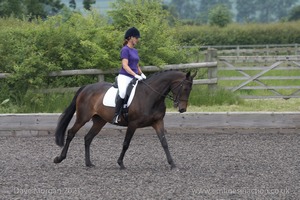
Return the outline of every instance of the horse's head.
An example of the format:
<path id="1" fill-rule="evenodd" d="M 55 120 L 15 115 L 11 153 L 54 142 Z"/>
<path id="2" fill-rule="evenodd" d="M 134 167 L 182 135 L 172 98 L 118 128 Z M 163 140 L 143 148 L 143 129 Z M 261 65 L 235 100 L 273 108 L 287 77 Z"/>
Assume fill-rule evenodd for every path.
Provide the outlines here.
<path id="1" fill-rule="evenodd" d="M 173 83 L 171 86 L 171 91 L 173 94 L 174 103 L 174 107 L 178 107 L 178 109 L 180 113 L 186 112 L 188 103 L 189 96 L 192 89 L 193 79 L 196 75 L 197 72 L 195 72 L 192 76 L 189 71 L 182 80 L 178 80 L 174 82 Z"/>

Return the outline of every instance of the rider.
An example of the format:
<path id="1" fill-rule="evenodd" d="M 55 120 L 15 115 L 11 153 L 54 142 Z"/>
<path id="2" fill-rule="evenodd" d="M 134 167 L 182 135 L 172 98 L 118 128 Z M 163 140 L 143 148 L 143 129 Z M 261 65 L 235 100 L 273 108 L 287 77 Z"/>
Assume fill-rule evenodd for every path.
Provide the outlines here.
<path id="1" fill-rule="evenodd" d="M 135 78 L 140 81 L 141 80 L 146 79 L 146 77 L 142 72 L 140 67 L 139 66 L 139 57 L 137 49 L 134 48 L 135 46 L 138 42 L 140 37 L 140 33 L 139 30 L 134 27 L 132 27 L 127 30 L 124 37 L 124 41 L 122 49 L 120 54 L 122 62 L 122 67 L 119 72 L 117 79 L 119 91 L 119 98 L 117 98 L 116 106 L 115 111 L 115 115 L 113 119 L 112 123 L 117 124 L 119 120 L 119 115 L 121 114 L 122 108 L 123 105 L 127 87 L 133 78 Z"/>

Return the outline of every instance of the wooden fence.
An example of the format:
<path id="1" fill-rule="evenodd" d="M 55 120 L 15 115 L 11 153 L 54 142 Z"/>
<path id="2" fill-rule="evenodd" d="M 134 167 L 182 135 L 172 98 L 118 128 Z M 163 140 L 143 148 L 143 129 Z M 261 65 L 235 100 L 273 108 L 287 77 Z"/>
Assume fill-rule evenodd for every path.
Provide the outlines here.
<path id="1" fill-rule="evenodd" d="M 207 49 L 213 48 L 218 50 L 218 55 L 221 56 L 270 56 L 291 55 L 300 55 L 300 44 L 294 43 L 296 44 L 277 44 L 255 45 L 235 45 L 205 46 L 201 46 L 199 49 L 201 53 L 206 52 Z"/>
<path id="2" fill-rule="evenodd" d="M 237 55 L 225 56 L 218 56 L 219 50 L 210 48 L 205 51 L 205 62 L 174 65 L 167 65 L 160 68 L 155 66 L 145 66 L 141 68 L 145 72 L 153 72 L 170 69 L 175 69 L 179 70 L 186 69 L 207 69 L 207 74 L 205 79 L 194 80 L 194 85 L 208 85 L 209 89 L 213 90 L 218 86 L 228 89 L 234 92 L 238 92 L 242 98 L 300 98 L 300 54 L 298 54 L 298 45 L 294 45 L 296 55 L 270 56 L 272 55 L 254 56 L 242 56 L 240 51 Z M 85 75 L 98 75 L 98 80 L 101 81 L 105 80 L 105 75 L 110 74 L 116 74 L 118 69 L 103 70 L 97 69 L 85 69 L 83 70 L 67 70 L 49 73 L 50 77 L 62 76 Z M 71 88 L 64 88 L 44 89 L 43 92 L 59 92 L 76 91 L 79 87 L 73 87 Z M 5 78 L 10 75 L 9 74 L 0 74 L 0 78 Z M 277 83 L 282 81 L 288 82 L 281 85 Z M 228 72 L 229 76 L 224 75 Z"/>
<path id="3" fill-rule="evenodd" d="M 212 89 L 216 88 L 217 84 L 217 64 L 216 55 L 217 55 L 215 50 L 208 50 L 206 58 L 207 62 L 195 63 L 182 64 L 172 65 L 166 65 L 161 67 L 153 66 L 145 66 L 141 67 L 143 72 L 156 72 L 162 70 L 166 70 L 173 69 L 177 70 L 190 69 L 203 69 L 203 68 L 207 69 L 207 79 L 194 80 L 194 85 L 208 85 Z M 83 69 L 81 70 L 67 70 L 52 72 L 48 75 L 51 77 L 63 76 L 84 75 L 98 75 L 98 81 L 105 81 L 105 75 L 112 74 L 117 74 L 119 69 L 99 70 L 101 69 Z M 37 92 L 48 93 L 52 92 L 61 93 L 72 91 L 77 91 L 80 87 L 71 87 L 67 88 L 62 88 L 42 89 Z M 0 73 L 0 79 L 8 77 L 11 74 L 5 73 Z"/>
<path id="4" fill-rule="evenodd" d="M 226 82 L 235 83 L 229 87 L 227 83 L 223 83 L 226 88 L 234 92 L 239 91 L 245 94 L 240 97 L 247 98 L 282 98 L 286 99 L 293 98 L 300 98 L 300 55 L 296 56 L 291 56 L 219 56 L 218 68 L 219 72 L 218 79 L 219 82 Z M 230 76 L 220 75 L 222 71 L 226 74 L 224 71 L 229 71 Z M 250 95 L 253 91 L 257 91 L 260 90 L 260 92 L 255 92 L 255 95 Z M 235 73 L 236 75 L 231 75 Z"/>

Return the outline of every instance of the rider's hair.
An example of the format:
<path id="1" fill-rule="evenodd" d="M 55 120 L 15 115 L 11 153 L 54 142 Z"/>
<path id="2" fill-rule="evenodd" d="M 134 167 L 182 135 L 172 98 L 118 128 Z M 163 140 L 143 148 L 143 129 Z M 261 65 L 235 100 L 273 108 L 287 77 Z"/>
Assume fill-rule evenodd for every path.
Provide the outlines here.
<path id="1" fill-rule="evenodd" d="M 130 38 L 130 37 L 126 39 L 125 38 L 123 42 L 123 46 L 127 45 Z"/>

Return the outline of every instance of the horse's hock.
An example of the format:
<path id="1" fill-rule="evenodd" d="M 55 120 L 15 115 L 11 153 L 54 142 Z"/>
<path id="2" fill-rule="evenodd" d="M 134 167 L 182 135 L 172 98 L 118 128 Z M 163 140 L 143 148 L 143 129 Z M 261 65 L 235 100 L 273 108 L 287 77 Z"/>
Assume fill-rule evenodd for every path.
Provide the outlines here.
<path id="1" fill-rule="evenodd" d="M 282 129 L 287 128 L 300 128 L 300 112 L 219 112 L 215 113 L 211 112 L 195 113 L 189 113 L 189 112 L 180 114 L 176 112 L 168 112 L 164 118 L 165 124 L 165 128 L 169 134 L 185 132 L 189 130 L 193 131 L 197 130 L 201 134 L 201 129 L 222 128 L 243 128 L 247 129 L 252 128 L 278 128 Z M 36 136 L 53 135 L 58 121 L 60 114 L 0 114 L 0 136 Z M 107 124 L 103 129 L 102 134 L 117 132 L 124 132 L 125 134 L 126 127 L 121 127 L 109 124 Z M 89 122 L 79 131 L 79 134 L 86 134 L 93 123 Z M 139 129 L 136 131 L 156 133 L 151 127 Z M 73 124 L 75 117 L 73 117 L 71 124 Z"/>

